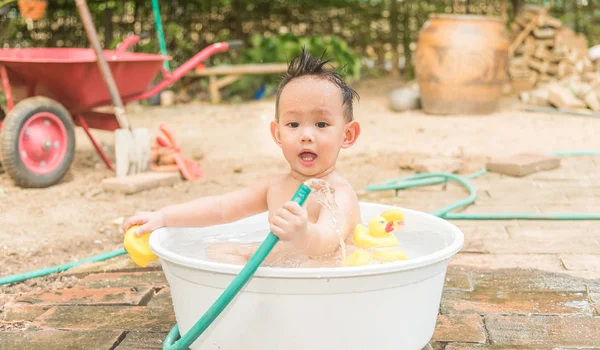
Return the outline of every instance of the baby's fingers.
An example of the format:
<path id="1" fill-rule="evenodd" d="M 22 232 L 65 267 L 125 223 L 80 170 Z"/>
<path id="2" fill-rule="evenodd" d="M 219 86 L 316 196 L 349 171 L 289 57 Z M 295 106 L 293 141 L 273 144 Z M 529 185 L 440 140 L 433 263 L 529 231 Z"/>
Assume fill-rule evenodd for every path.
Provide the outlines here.
<path id="1" fill-rule="evenodd" d="M 137 225 L 145 224 L 148 220 L 144 217 L 140 216 L 134 216 L 124 221 L 123 226 L 123 231 L 125 232 L 131 228 L 132 226 Z"/>
<path id="2" fill-rule="evenodd" d="M 288 210 L 291 213 L 297 216 L 304 216 L 305 212 L 305 211 L 298 203 L 291 201 L 289 201 L 284 204 L 283 208 Z"/>

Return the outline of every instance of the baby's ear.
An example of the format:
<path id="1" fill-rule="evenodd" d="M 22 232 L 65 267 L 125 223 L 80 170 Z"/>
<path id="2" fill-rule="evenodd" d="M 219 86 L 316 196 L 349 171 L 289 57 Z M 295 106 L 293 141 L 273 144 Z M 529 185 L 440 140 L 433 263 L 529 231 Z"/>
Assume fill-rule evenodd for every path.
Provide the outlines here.
<path id="1" fill-rule="evenodd" d="M 356 121 L 351 121 L 345 126 L 345 130 L 344 139 L 341 147 L 345 149 L 346 148 L 348 148 L 353 145 L 356 141 L 360 133 L 360 124 Z"/>
<path id="2" fill-rule="evenodd" d="M 280 137 L 279 126 L 277 122 L 273 121 L 272 121 L 270 125 L 270 131 L 273 139 L 278 146 L 281 146 L 281 141 Z"/>

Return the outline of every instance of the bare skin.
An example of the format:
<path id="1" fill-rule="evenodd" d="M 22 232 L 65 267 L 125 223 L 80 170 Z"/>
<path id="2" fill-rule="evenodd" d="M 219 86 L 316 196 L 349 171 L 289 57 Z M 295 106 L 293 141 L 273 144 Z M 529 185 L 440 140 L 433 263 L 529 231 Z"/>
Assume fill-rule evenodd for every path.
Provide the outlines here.
<path id="1" fill-rule="evenodd" d="M 282 150 L 284 156 L 290 166 L 289 172 L 264 178 L 244 189 L 216 196 L 208 196 L 184 203 L 167 207 L 155 212 L 139 212 L 125 221 L 124 231 L 134 225 L 142 225 L 137 229 L 138 234 L 152 231 L 160 227 L 201 227 L 231 222 L 266 211 L 269 212 L 270 229 L 281 241 L 266 260 L 272 262 L 284 255 L 289 256 L 324 257 L 335 253 L 338 248 L 340 238 L 331 224 L 331 215 L 310 195 L 303 208 L 290 200 L 299 186 L 307 180 L 313 178 L 325 180 L 334 188 L 336 203 L 342 216 L 342 224 L 345 229 L 342 235 L 345 240 L 360 221 L 359 202 L 355 192 L 346 179 L 336 171 L 336 163 L 340 150 L 352 147 L 360 133 L 360 125 L 355 121 L 347 121 L 343 114 L 341 90 L 329 80 L 307 76 L 295 79 L 285 86 L 280 97 L 278 119 L 271 123 L 270 130 L 274 141 Z M 209 258 L 225 263 L 244 264 L 256 249 L 256 245 L 225 243 L 211 245 L 207 250 Z"/>

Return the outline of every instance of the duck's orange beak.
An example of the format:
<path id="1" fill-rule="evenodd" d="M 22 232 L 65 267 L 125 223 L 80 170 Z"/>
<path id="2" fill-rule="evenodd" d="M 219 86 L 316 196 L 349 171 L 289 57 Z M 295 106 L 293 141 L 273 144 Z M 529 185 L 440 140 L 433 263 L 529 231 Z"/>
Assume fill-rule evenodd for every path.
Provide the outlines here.
<path id="1" fill-rule="evenodd" d="M 385 231 L 388 233 L 393 232 L 396 227 L 401 226 L 405 223 L 402 221 L 391 221 L 386 224 Z"/>
<path id="2" fill-rule="evenodd" d="M 387 223 L 385 229 L 386 233 L 389 233 L 393 231 L 394 229 L 394 223 L 395 222 L 391 221 Z"/>

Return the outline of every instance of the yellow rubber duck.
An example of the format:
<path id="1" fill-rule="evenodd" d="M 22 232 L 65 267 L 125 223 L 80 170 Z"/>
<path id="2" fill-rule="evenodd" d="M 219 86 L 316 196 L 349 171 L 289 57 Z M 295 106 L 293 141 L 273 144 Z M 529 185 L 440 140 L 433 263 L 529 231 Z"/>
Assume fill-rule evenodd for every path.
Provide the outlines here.
<path id="1" fill-rule="evenodd" d="M 390 209 L 381 214 L 382 217 L 388 222 L 394 222 L 395 227 L 396 226 L 400 226 L 404 225 L 404 215 L 402 211 L 398 209 Z"/>
<path id="2" fill-rule="evenodd" d="M 357 225 L 354 231 L 354 243 L 357 247 L 366 248 L 384 248 L 393 247 L 398 245 L 398 238 L 392 233 L 395 229 L 404 225 L 404 215 L 402 211 L 398 209 L 390 209 L 378 216 L 373 217 L 369 222 L 368 228 L 361 224 Z M 408 256 L 404 251 L 397 249 L 375 250 L 373 253 L 362 249 L 358 249 L 347 257 L 342 264 L 349 266 L 359 266 L 366 265 L 373 259 L 382 262 L 388 262 L 400 260 L 407 260 Z"/>
<path id="3" fill-rule="evenodd" d="M 136 236 L 135 231 L 139 226 L 135 225 L 128 229 L 124 237 L 124 248 L 128 253 L 135 264 L 142 267 L 146 267 L 150 261 L 156 260 L 157 256 L 151 251 L 148 241 L 151 233 L 145 233 L 139 236 Z"/>
<path id="4" fill-rule="evenodd" d="M 369 222 L 368 228 L 361 224 L 357 225 L 354 231 L 354 245 L 365 248 L 376 248 L 397 246 L 398 242 L 397 237 L 392 233 L 397 226 L 398 226 L 404 223 L 400 220 L 394 221 L 388 221 L 383 215 L 379 215 L 372 218 Z M 385 216 L 392 217 L 400 217 L 396 214 L 394 216 L 390 213 L 385 212 Z"/>
<path id="5" fill-rule="evenodd" d="M 343 261 L 343 265 L 348 266 L 359 266 L 366 265 L 370 262 L 372 258 L 372 254 L 369 252 L 365 250 L 360 250 L 360 249 L 355 251 L 351 254 Z"/>

